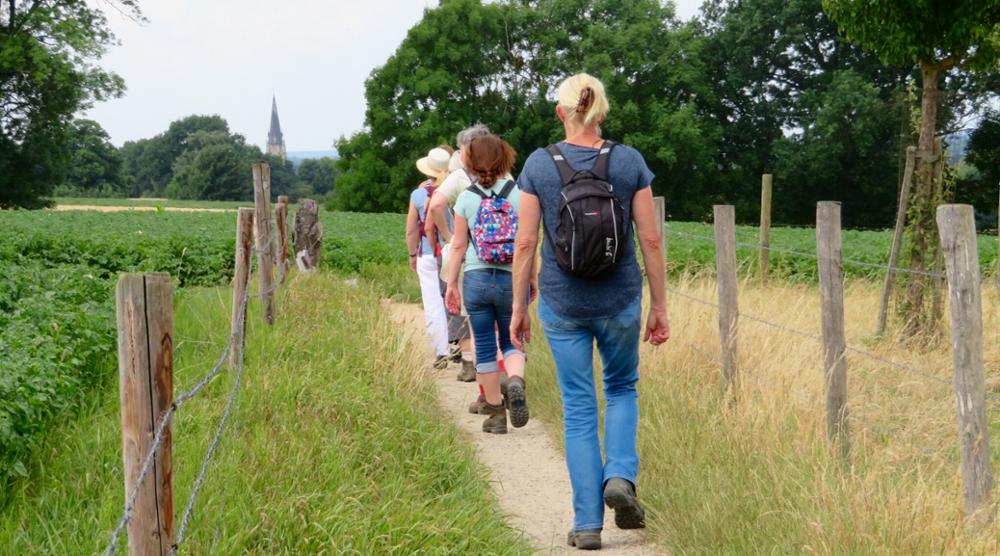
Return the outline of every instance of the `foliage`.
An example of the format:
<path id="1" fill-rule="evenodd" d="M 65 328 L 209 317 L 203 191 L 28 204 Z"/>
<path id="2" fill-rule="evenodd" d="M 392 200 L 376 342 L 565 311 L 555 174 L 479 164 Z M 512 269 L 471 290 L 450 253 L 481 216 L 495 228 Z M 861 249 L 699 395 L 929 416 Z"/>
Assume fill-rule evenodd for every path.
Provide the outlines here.
<path id="1" fill-rule="evenodd" d="M 329 551 L 357 554 L 493 554 L 509 556 L 532 554 L 529 545 L 505 522 L 472 447 L 440 415 L 434 400 L 434 382 L 415 361 L 419 356 L 398 333 L 376 293 L 367 287 L 349 288 L 327 276 L 300 277 L 285 283 L 278 296 L 281 317 L 272 328 L 253 317 L 248 322 L 246 368 L 237 404 L 211 464 L 182 551 L 193 554 L 316 554 Z M 79 417 L 54 429 L 46 442 L 46 449 L 27 463 L 32 478 L 3 493 L 7 503 L 0 503 L 0 544 L 11 554 L 87 554 L 101 551 L 124 505 L 117 388 L 111 385 L 98 391 Z M 179 290 L 175 295 L 175 387 L 179 392 L 190 388 L 211 366 L 228 341 L 230 291 L 226 288 Z M 177 412 L 173 440 L 175 506 L 180 509 L 190 491 L 234 376 L 225 373 Z M 252 317 L 260 314 L 256 303 L 249 308 Z"/>
<path id="2" fill-rule="evenodd" d="M 325 157 L 317 159 L 306 159 L 302 161 L 298 168 L 297 173 L 300 180 L 310 186 L 313 192 L 319 195 L 325 195 L 334 189 L 336 177 L 336 159 L 329 157 Z"/>
<path id="3" fill-rule="evenodd" d="M 237 199 L 246 196 L 247 183 L 245 178 L 247 172 L 241 152 L 234 144 L 216 143 L 201 148 L 195 151 L 187 151 L 175 162 L 174 175 L 165 192 L 168 197 L 179 199 L 218 200 Z"/>
<path id="4" fill-rule="evenodd" d="M 66 145 L 71 135 L 71 119 L 75 113 L 90 106 L 92 102 L 122 95 L 124 84 L 120 77 L 91 65 L 115 39 L 102 11 L 86 0 L 9 0 L 0 6 L 0 208 L 19 207 L 33 208 L 45 205 L 44 199 L 63 178 L 70 158 Z M 137 0 L 111 0 L 114 5 L 125 14 L 135 18 L 141 17 Z"/>
<path id="5" fill-rule="evenodd" d="M 956 193 L 958 202 L 969 203 L 977 207 L 977 214 L 983 216 L 983 220 L 992 221 L 984 224 L 990 227 L 996 227 L 997 187 L 1000 182 L 1000 112 L 989 112 L 970 138 L 967 156 L 965 162 L 973 167 L 958 184 Z"/>
<path id="6" fill-rule="evenodd" d="M 71 159 L 65 182 L 54 190 L 56 195 L 74 195 L 94 197 L 124 197 L 127 193 L 121 172 L 122 158 L 117 148 L 112 145 L 106 131 L 95 121 L 83 119 L 74 120 L 71 130 L 69 146 Z"/>

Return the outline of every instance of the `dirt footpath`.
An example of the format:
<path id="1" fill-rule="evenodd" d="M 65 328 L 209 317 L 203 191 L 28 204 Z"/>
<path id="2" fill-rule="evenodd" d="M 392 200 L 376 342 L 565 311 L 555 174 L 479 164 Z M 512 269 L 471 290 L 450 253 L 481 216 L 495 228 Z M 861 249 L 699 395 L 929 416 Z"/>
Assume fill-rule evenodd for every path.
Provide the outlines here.
<path id="1" fill-rule="evenodd" d="M 563 455 L 543 425 L 537 419 L 520 429 L 510 427 L 507 435 L 488 435 L 481 431 L 482 416 L 469 414 L 466 407 L 478 394 L 476 383 L 462 383 L 454 379 L 458 369 L 453 364 L 448 370 L 437 372 L 436 383 L 441 407 L 469 437 L 475 447 L 480 460 L 490 470 L 491 482 L 510 524 L 524 533 L 539 554 L 583 553 L 566 545 L 566 535 L 572 524 L 571 487 Z M 614 526 L 612 511 L 608 509 L 602 536 L 603 550 L 595 554 L 630 555 L 651 555 L 665 553 L 647 540 L 641 531 L 621 531 Z M 425 332 L 423 310 L 416 305 L 392 304 L 393 317 L 407 326 L 402 327 L 411 341 L 419 343 L 427 353 L 427 363 L 433 355 Z M 528 369 L 528 398 L 530 407 L 530 367 Z"/>
<path id="2" fill-rule="evenodd" d="M 107 212 L 140 211 L 151 212 L 161 210 L 168 212 L 235 212 L 237 209 L 209 208 L 179 207 L 133 206 L 109 206 L 87 205 L 57 205 L 49 210 L 58 211 L 88 211 Z"/>

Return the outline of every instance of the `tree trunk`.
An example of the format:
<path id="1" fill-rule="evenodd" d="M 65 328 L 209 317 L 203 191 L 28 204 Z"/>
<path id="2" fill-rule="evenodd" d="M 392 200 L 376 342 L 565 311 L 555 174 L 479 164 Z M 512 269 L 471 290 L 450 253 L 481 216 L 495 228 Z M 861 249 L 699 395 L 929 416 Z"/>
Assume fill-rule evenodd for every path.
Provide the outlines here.
<path id="1" fill-rule="evenodd" d="M 934 181 L 934 144 L 939 97 L 940 64 L 921 61 L 922 83 L 921 127 L 918 145 L 918 161 L 915 192 L 911 206 L 910 244 L 910 269 L 915 272 L 910 274 L 906 297 L 902 305 L 905 324 L 903 332 L 905 336 L 911 337 L 923 331 L 929 319 L 925 305 L 926 289 L 929 282 L 928 277 L 923 274 L 937 257 L 938 243 L 936 239 Z"/>

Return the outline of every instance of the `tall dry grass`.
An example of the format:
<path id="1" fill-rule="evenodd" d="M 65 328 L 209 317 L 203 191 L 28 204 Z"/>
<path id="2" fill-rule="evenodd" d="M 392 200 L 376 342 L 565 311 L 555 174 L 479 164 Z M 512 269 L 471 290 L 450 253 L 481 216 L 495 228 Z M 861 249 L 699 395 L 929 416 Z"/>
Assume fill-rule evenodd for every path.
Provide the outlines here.
<path id="1" fill-rule="evenodd" d="M 997 528 L 982 534 L 967 533 L 962 523 L 963 505 L 954 396 L 951 386 L 950 334 L 945 323 L 939 335 L 904 344 L 899 337 L 874 338 L 880 292 L 878 284 L 860 280 L 845 287 L 848 345 L 926 372 L 919 375 L 852 352 L 848 357 L 851 457 L 847 464 L 836 458 L 826 436 L 821 343 L 742 318 L 739 329 L 740 369 L 737 402 L 723 401 L 719 396 L 718 317 L 714 308 L 669 295 L 673 339 L 663 347 L 643 346 L 640 391 L 640 496 L 650 506 L 652 535 L 669 551 L 681 554 L 865 554 L 998 553 Z M 748 281 L 741 284 L 740 311 L 819 337 L 820 333 L 819 294 L 815 287 L 782 283 L 764 287 Z M 529 373 L 537 414 L 557 422 L 561 419 L 551 357 L 543 342 L 537 342 Z M 987 382 L 995 391 L 1000 383 L 1000 297 L 994 284 L 984 286 Z M 708 301 L 716 302 L 715 279 L 689 275 L 671 281 L 671 289 Z M 991 430 L 998 430 L 1000 401 L 991 401 Z M 994 437 L 992 448 L 996 463 L 1000 438 Z"/>

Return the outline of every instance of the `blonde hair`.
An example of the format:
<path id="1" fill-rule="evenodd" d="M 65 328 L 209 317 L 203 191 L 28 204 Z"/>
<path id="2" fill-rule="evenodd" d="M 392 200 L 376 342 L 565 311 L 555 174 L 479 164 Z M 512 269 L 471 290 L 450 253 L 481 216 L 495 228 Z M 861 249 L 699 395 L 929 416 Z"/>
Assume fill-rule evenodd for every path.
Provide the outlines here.
<path id="1" fill-rule="evenodd" d="M 610 108 L 603 84 L 600 80 L 586 73 L 581 73 L 572 76 L 563 81 L 558 88 L 558 104 L 563 108 L 566 118 L 588 127 L 601 124 Z"/>

